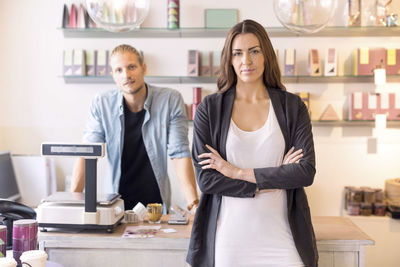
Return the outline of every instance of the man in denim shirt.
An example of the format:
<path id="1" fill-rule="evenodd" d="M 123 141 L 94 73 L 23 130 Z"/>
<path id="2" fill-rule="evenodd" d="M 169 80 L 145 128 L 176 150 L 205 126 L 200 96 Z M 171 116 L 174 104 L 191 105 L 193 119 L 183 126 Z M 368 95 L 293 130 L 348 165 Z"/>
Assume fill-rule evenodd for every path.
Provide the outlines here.
<path id="1" fill-rule="evenodd" d="M 144 204 L 162 202 L 168 209 L 171 199 L 171 191 L 167 171 L 167 153 L 173 161 L 177 176 L 182 187 L 189 209 L 197 206 L 198 200 L 193 168 L 189 149 L 187 120 L 184 102 L 180 93 L 172 89 L 156 87 L 145 83 L 146 65 L 141 54 L 134 48 L 128 45 L 119 45 L 112 51 L 109 62 L 111 66 L 113 79 L 120 90 L 113 90 L 97 95 L 91 103 L 88 121 L 84 133 L 84 142 L 99 142 L 106 143 L 107 157 L 111 169 L 113 190 L 120 193 L 125 203 L 125 209 L 132 209 L 139 201 Z M 73 192 L 81 192 L 84 187 L 84 159 L 79 159 L 74 168 L 71 188 Z"/>

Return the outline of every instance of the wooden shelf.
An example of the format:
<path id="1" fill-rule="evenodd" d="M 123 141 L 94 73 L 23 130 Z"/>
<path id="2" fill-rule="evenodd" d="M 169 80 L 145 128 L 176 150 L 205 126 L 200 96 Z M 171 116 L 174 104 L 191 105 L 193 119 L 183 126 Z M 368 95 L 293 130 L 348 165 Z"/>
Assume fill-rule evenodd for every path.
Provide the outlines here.
<path id="1" fill-rule="evenodd" d="M 374 76 L 337 76 L 327 77 L 297 76 L 289 77 L 287 76 L 282 78 L 283 83 L 351 83 L 374 83 Z M 198 83 L 216 83 L 217 79 L 216 77 L 212 77 L 200 76 L 196 77 L 180 76 L 146 76 L 145 81 L 149 83 L 183 84 Z M 113 83 L 113 80 L 111 76 L 63 76 L 66 83 Z M 387 82 L 400 82 L 400 75 L 387 75 Z"/>
<path id="2" fill-rule="evenodd" d="M 375 126 L 375 121 L 312 121 L 312 125 L 315 127 L 369 127 L 374 128 Z M 387 121 L 387 128 L 400 128 L 400 121 Z"/>
<path id="3" fill-rule="evenodd" d="M 105 30 L 96 28 L 84 29 L 76 29 L 60 28 L 66 38 L 225 38 L 229 29 L 225 28 L 216 29 L 200 28 L 183 28 L 177 29 L 155 28 L 143 28 L 127 32 L 118 33 L 105 31 Z M 328 27 L 316 33 L 310 34 L 301 34 L 292 32 L 282 27 L 265 27 L 270 37 L 377 37 L 400 36 L 400 27 Z"/>
<path id="4" fill-rule="evenodd" d="M 373 121 L 345 121 L 342 120 L 338 121 L 312 121 L 312 126 L 315 127 L 367 127 L 374 128 L 375 126 L 375 122 Z M 387 128 L 400 128 L 400 121 L 387 121 Z M 193 121 L 189 119 L 189 125 L 193 126 Z"/>
<path id="5" fill-rule="evenodd" d="M 145 76 L 145 81 L 149 83 L 154 83 L 163 84 L 161 83 L 170 84 L 181 84 L 202 83 L 216 83 L 217 79 L 216 77 L 204 77 L 198 76 L 200 77 L 168 76 Z M 114 83 L 114 82 L 111 76 L 63 76 L 65 83 L 69 84 L 76 83 Z"/>

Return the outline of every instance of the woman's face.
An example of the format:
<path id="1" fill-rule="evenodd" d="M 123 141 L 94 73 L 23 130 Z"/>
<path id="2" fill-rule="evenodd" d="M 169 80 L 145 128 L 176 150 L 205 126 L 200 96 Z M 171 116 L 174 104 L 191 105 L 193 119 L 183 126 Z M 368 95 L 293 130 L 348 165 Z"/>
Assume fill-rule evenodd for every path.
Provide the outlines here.
<path id="1" fill-rule="evenodd" d="M 263 78 L 264 68 L 264 56 L 262 53 L 259 41 L 255 35 L 251 33 L 247 33 L 243 34 L 240 34 L 235 37 L 232 43 L 232 65 L 238 78 L 238 82 L 249 83 L 262 82 Z"/>

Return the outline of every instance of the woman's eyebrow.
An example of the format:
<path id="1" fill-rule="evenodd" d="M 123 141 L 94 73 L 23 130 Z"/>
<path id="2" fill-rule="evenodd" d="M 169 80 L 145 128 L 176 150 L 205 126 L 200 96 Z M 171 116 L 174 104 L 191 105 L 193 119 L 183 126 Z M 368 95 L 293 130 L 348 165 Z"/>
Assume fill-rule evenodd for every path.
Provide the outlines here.
<path id="1" fill-rule="evenodd" d="M 256 45 L 258 46 L 254 46 L 248 49 L 249 51 L 255 49 L 255 48 L 259 48 L 261 46 Z"/>
<path id="2" fill-rule="evenodd" d="M 254 49 L 257 48 L 261 47 L 257 45 L 257 46 L 250 47 L 248 50 L 249 50 L 249 51 Z M 232 49 L 232 51 L 241 51 L 243 50 L 238 48 L 236 49 Z"/>

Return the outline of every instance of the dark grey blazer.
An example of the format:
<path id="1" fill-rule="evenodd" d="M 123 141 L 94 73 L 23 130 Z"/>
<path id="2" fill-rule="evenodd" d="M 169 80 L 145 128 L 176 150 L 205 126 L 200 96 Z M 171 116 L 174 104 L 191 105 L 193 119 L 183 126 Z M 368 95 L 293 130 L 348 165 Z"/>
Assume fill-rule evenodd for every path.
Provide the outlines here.
<path id="1" fill-rule="evenodd" d="M 257 185 L 244 181 L 231 179 L 212 169 L 204 170 L 200 166 L 198 155 L 208 151 L 204 144 L 208 144 L 217 149 L 222 157 L 226 160 L 226 142 L 236 89 L 233 87 L 224 93 L 216 93 L 205 97 L 197 109 L 194 122 L 194 131 L 192 155 L 194 163 L 197 181 L 202 194 L 199 205 L 195 215 L 187 258 L 187 262 L 194 267 L 214 267 L 214 261 L 216 225 L 222 196 L 250 198 L 254 197 L 256 189 L 287 189 L 288 219 L 297 250 L 305 265 L 313 267 L 318 265 L 318 254 L 307 198 L 303 187 L 312 185 L 315 173 L 315 157 L 310 118 L 306 107 L 298 96 L 279 89 L 267 88 L 286 144 L 285 153 L 293 146 L 297 149 L 303 149 L 303 157 L 298 164 L 289 164 L 276 167 L 254 169 Z"/>

